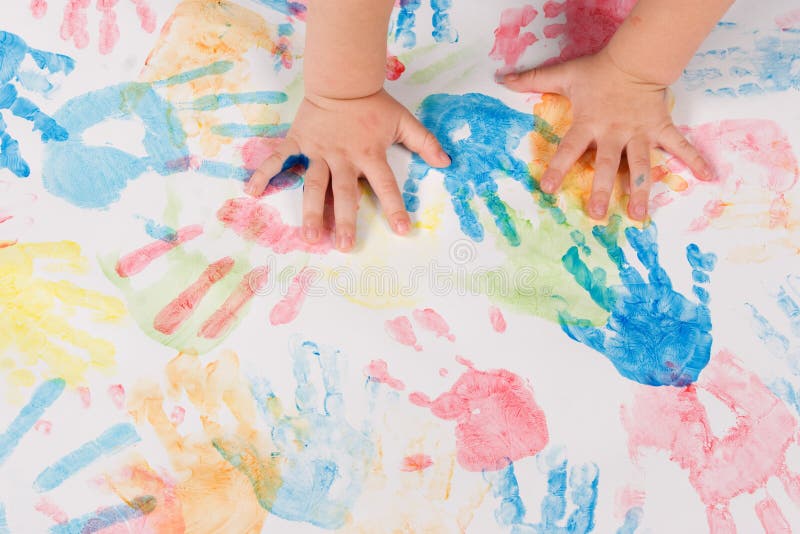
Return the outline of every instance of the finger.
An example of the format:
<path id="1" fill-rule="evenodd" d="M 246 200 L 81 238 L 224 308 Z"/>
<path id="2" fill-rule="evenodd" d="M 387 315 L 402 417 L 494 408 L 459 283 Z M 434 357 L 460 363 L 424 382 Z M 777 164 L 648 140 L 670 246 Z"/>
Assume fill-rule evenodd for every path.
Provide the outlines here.
<path id="1" fill-rule="evenodd" d="M 410 112 L 407 109 L 402 116 L 399 125 L 398 141 L 411 151 L 419 155 L 426 163 L 432 167 L 447 167 L 452 161 L 434 135 Z"/>
<path id="2" fill-rule="evenodd" d="M 637 137 L 631 140 L 626 147 L 626 152 L 630 174 L 630 194 L 628 204 L 628 214 L 633 219 L 643 221 L 647 215 L 647 211 L 651 186 L 651 169 L 649 144 L 646 139 Z"/>
<path id="3" fill-rule="evenodd" d="M 567 64 L 559 64 L 535 68 L 519 73 L 513 73 L 506 75 L 503 79 L 503 84 L 513 91 L 521 92 L 555 93 L 564 94 L 565 81 L 569 73 Z"/>
<path id="4" fill-rule="evenodd" d="M 257 196 L 262 193 L 271 179 L 276 175 L 281 172 L 286 161 L 290 156 L 299 154 L 300 150 L 298 144 L 291 139 L 287 138 L 277 148 L 259 167 L 250 178 L 245 187 L 245 191 L 252 196 Z"/>
<path id="5" fill-rule="evenodd" d="M 358 176 L 356 170 L 349 164 L 329 162 L 331 171 L 332 189 L 334 201 L 334 208 L 336 245 L 339 250 L 345 252 L 352 249 L 355 241 L 356 219 L 358 204 Z"/>
<path id="6" fill-rule="evenodd" d="M 602 218 L 606 215 L 620 161 L 622 147 L 617 144 L 606 141 L 604 144 L 598 144 L 597 154 L 595 158 L 594 177 L 592 184 L 592 191 L 590 196 L 588 209 L 590 216 L 596 219 Z"/>
<path id="7" fill-rule="evenodd" d="M 657 141 L 658 145 L 668 152 L 682 161 L 698 179 L 705 181 L 713 180 L 714 176 L 710 166 L 700 153 L 691 143 L 675 126 L 671 124 L 663 130 Z"/>
<path id="8" fill-rule="evenodd" d="M 309 243 L 315 243 L 319 240 L 322 233 L 326 191 L 330 180 L 330 172 L 326 163 L 321 159 L 312 159 L 304 176 L 303 195 L 303 238 Z"/>
<path id="9" fill-rule="evenodd" d="M 394 174 L 386 161 L 374 160 L 362 165 L 362 170 L 379 200 L 385 216 L 393 230 L 400 235 L 406 234 L 410 229 L 410 218 L 407 212 Z"/>
<path id="10" fill-rule="evenodd" d="M 541 178 L 541 187 L 544 192 L 550 194 L 555 193 L 560 187 L 566 175 L 575 163 L 584 153 L 592 140 L 592 135 L 588 132 L 580 129 L 570 128 L 564 136 L 559 144 L 558 148 L 548 164 Z"/>

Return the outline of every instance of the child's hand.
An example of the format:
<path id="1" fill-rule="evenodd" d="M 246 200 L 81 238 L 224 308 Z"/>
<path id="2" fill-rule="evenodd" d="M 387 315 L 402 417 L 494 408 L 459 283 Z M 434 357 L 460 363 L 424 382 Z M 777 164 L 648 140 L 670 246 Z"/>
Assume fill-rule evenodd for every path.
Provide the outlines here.
<path id="1" fill-rule="evenodd" d="M 250 195 L 259 195 L 273 176 L 280 172 L 288 157 L 302 153 L 308 157 L 310 163 L 305 175 L 303 206 L 303 235 L 308 242 L 316 242 L 321 235 L 325 198 L 329 183 L 333 194 L 337 249 L 344 251 L 350 250 L 354 246 L 359 195 L 358 180 L 360 176 L 366 177 L 379 199 L 386 217 L 395 232 L 402 235 L 410 231 L 410 219 L 405 207 L 394 175 L 386 160 L 386 150 L 392 144 L 401 143 L 417 154 L 431 166 L 444 167 L 450 164 L 450 160 L 435 137 L 403 106 L 382 89 L 376 93 L 366 97 L 344 100 L 306 95 L 285 140 L 251 177 L 246 189 Z"/>
<path id="2" fill-rule="evenodd" d="M 503 81 L 511 90 L 558 93 L 570 99 L 573 113 L 572 125 L 561 141 L 558 149 L 541 178 L 541 189 L 547 193 L 553 193 L 558 190 L 567 172 L 589 147 L 596 146 L 595 175 L 588 207 L 589 214 L 595 218 L 602 218 L 606 214 L 622 152 L 625 151 L 630 171 L 630 196 L 627 213 L 634 219 L 642 220 L 646 217 L 651 184 L 650 167 L 650 148 L 660 147 L 682 160 L 700 180 L 712 179 L 710 167 L 698 152 L 673 124 L 668 104 L 666 85 L 646 81 L 626 73 L 617 66 L 606 49 L 597 54 L 554 65 L 505 76 Z"/>

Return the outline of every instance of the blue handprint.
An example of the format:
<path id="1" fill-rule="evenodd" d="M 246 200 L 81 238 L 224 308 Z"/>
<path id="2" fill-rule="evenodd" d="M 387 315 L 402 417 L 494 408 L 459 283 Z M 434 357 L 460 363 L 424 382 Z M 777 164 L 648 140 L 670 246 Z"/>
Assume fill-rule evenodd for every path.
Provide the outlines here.
<path id="1" fill-rule="evenodd" d="M 798 286 L 800 278 L 788 276 L 785 284 L 780 285 L 776 298 L 776 303 L 788 321 L 788 325 L 793 341 L 775 326 L 753 305 L 748 303 L 747 307 L 751 310 L 756 333 L 767 348 L 774 356 L 785 361 L 795 377 L 800 377 L 800 302 L 800 290 Z M 769 385 L 770 389 L 800 414 L 800 393 L 787 378 L 780 378 Z"/>
<path id="2" fill-rule="evenodd" d="M 598 268 L 592 272 L 581 257 L 577 246 L 572 247 L 562 258 L 563 265 L 601 308 L 611 313 L 605 328 L 595 328 L 588 320 L 574 318 L 567 309 L 559 311 L 559 323 L 570 337 L 607 356 L 621 375 L 642 384 L 684 386 L 695 381 L 709 360 L 712 342 L 710 313 L 708 306 L 709 294 L 703 286 L 710 281 L 708 274 L 715 267 L 716 257 L 713 253 L 703 254 L 695 244 L 687 246 L 687 259 L 693 270 L 694 291 L 698 302 L 693 302 L 673 290 L 669 276 L 659 263 L 656 226 L 652 223 L 644 229 L 626 228 L 625 234 L 643 266 L 649 271 L 648 282 L 628 262 L 624 252 L 616 242 L 620 219 L 615 216 L 607 227 L 595 226 L 593 233 L 619 271 L 622 286 L 606 287 L 606 271 Z"/>
<path id="3" fill-rule="evenodd" d="M 554 142 L 559 140 L 549 124 L 537 117 L 509 108 L 499 100 L 482 94 L 473 93 L 462 95 L 434 94 L 422 101 L 418 114 L 421 121 L 440 141 L 444 149 L 452 158 L 451 166 L 440 170 L 445 174 L 444 182 L 459 220 L 462 231 L 476 241 L 483 240 L 484 230 L 470 201 L 477 195 L 484 201 L 501 232 L 511 245 L 516 246 L 520 242 L 516 227 L 504 203 L 497 195 L 497 180 L 507 176 L 522 184 L 529 191 L 534 191 L 536 185 L 523 161 L 514 156 L 513 151 L 520 145 L 522 138 L 535 129 Z M 418 183 L 432 170 L 417 156 L 413 157 L 403 194 L 407 209 L 413 212 L 419 208 Z"/>
<path id="4" fill-rule="evenodd" d="M 198 172 L 210 176 L 245 181 L 251 174 L 245 169 L 222 162 L 204 161 L 197 163 L 187 147 L 187 136 L 177 116 L 178 111 L 187 109 L 209 111 L 244 103 L 270 104 L 284 102 L 287 98 L 284 93 L 270 91 L 202 96 L 191 102 L 173 104 L 156 92 L 156 88 L 186 83 L 202 77 L 223 74 L 233 68 L 233 62 L 219 61 L 208 66 L 185 72 L 154 83 L 133 82 L 112 86 L 85 94 L 70 100 L 54 116 L 70 132 L 70 138 L 63 143 L 47 145 L 45 153 L 43 176 L 44 186 L 52 193 L 78 206 L 86 208 L 104 208 L 118 200 L 130 181 L 150 170 L 166 175 L 185 171 L 194 166 Z M 89 128 L 109 120 L 140 118 L 145 128 L 143 143 L 147 156 L 141 157 L 110 146 L 88 146 L 83 143 L 82 134 Z M 217 126 L 220 134 L 233 137 L 253 135 L 253 129 L 265 136 L 281 136 L 286 130 L 282 125 L 254 125 L 223 124 Z"/>
<path id="5" fill-rule="evenodd" d="M 357 430 L 346 420 L 338 370 L 341 358 L 338 351 L 320 347 L 315 343 L 294 338 L 292 342 L 293 371 L 297 384 L 295 395 L 297 415 L 285 415 L 281 403 L 265 380 L 254 381 L 250 389 L 271 429 L 272 439 L 278 450 L 267 459 L 255 462 L 249 459 L 258 456 L 258 451 L 235 449 L 233 445 L 223 440 L 214 440 L 214 445 L 223 456 L 250 479 L 261 506 L 278 516 L 291 521 L 304 521 L 323 528 L 339 528 L 346 522 L 349 512 L 362 490 L 362 485 L 376 451 L 365 430 Z M 317 389 L 310 381 L 312 363 L 320 366 L 325 393 L 323 402 L 318 406 Z M 264 474 L 273 473 L 280 479 L 276 490 L 274 481 L 264 481 Z"/>
<path id="6" fill-rule="evenodd" d="M 568 474 L 568 461 L 562 458 L 560 448 L 539 455 L 540 464 L 547 472 L 547 494 L 541 502 L 541 522 L 534 524 L 525 521 L 527 510 L 521 497 L 513 463 L 497 472 L 483 474 L 492 483 L 494 495 L 500 499 L 500 504 L 495 513 L 496 520 L 501 525 L 511 527 L 512 534 L 583 534 L 593 531 L 595 524 L 594 516 L 598 493 L 599 471 L 595 464 L 587 464 L 572 468 Z M 569 494 L 575 508 L 565 521 L 567 505 L 567 487 L 571 487 Z"/>
<path id="7" fill-rule="evenodd" d="M 30 48 L 20 36 L 0 30 L 0 111 L 7 109 L 12 113 L 33 123 L 34 129 L 41 132 L 42 141 L 56 140 L 62 141 L 68 138 L 67 131 L 55 120 L 43 112 L 31 101 L 18 95 L 16 83 L 29 90 L 43 94 L 53 88 L 46 76 L 35 72 L 20 70 L 26 56 L 30 56 L 39 68 L 52 74 L 61 72 L 68 74 L 74 69 L 74 60 L 66 56 Z M 19 177 L 28 177 L 31 170 L 21 154 L 18 141 L 7 133 L 6 124 L 0 114 L 0 169 L 7 168 Z"/>
<path id="8" fill-rule="evenodd" d="M 415 31 L 416 21 L 416 12 L 421 6 L 421 0 L 399 0 L 399 10 L 393 30 L 395 40 L 405 48 L 413 48 L 416 44 L 416 35 Z M 432 35 L 436 42 L 446 42 L 453 43 L 458 41 L 458 32 L 452 28 L 449 11 L 452 6 L 452 0 L 431 0 L 430 2 L 433 13 L 432 19 L 433 29 Z"/>

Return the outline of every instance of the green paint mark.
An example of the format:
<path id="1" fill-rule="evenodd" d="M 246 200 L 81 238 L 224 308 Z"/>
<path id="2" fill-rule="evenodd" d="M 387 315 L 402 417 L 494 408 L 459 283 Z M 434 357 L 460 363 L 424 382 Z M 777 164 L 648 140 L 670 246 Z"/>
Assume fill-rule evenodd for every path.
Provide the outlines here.
<path id="1" fill-rule="evenodd" d="M 475 57 L 476 51 L 476 47 L 470 47 L 451 54 L 427 67 L 414 72 L 409 78 L 409 82 L 413 84 L 422 84 L 430 82 L 439 75 L 460 65 L 462 62 Z"/>

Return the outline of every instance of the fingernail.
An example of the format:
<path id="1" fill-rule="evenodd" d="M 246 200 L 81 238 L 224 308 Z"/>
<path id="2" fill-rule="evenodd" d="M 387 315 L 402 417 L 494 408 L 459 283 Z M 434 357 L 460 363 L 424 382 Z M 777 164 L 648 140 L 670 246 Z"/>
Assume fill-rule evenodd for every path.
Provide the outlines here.
<path id="1" fill-rule="evenodd" d="M 645 207 L 642 203 L 637 203 L 632 206 L 632 213 L 635 218 L 640 220 L 644 218 L 646 212 Z"/>
<path id="2" fill-rule="evenodd" d="M 440 150 L 438 156 L 439 160 L 448 165 L 452 162 L 450 157 L 448 155 L 444 150 Z"/>
<path id="3" fill-rule="evenodd" d="M 338 237 L 338 249 L 341 251 L 346 251 L 353 247 L 353 240 L 352 236 L 348 235 L 342 235 Z"/>
<path id="4" fill-rule="evenodd" d="M 601 218 L 605 216 L 606 210 L 606 204 L 605 199 L 599 198 L 591 202 L 590 207 L 590 211 L 591 215 L 595 218 Z"/>
<path id="5" fill-rule="evenodd" d="M 511 73 L 506 75 L 503 79 L 504 82 L 511 81 L 515 81 L 519 79 L 519 74 L 515 73 Z"/>
<path id="6" fill-rule="evenodd" d="M 304 236 L 307 241 L 312 242 L 316 242 L 319 237 L 319 232 L 317 228 L 312 226 L 306 226 L 304 229 Z"/>
<path id="7" fill-rule="evenodd" d="M 401 220 L 396 221 L 394 225 L 395 231 L 399 234 L 403 235 L 407 233 L 410 229 L 409 222 L 403 219 L 399 219 Z"/>
<path id="8" fill-rule="evenodd" d="M 541 185 L 542 189 L 545 193 L 550 193 L 554 192 L 555 188 L 555 182 L 549 179 L 547 179 L 543 181 Z"/>

